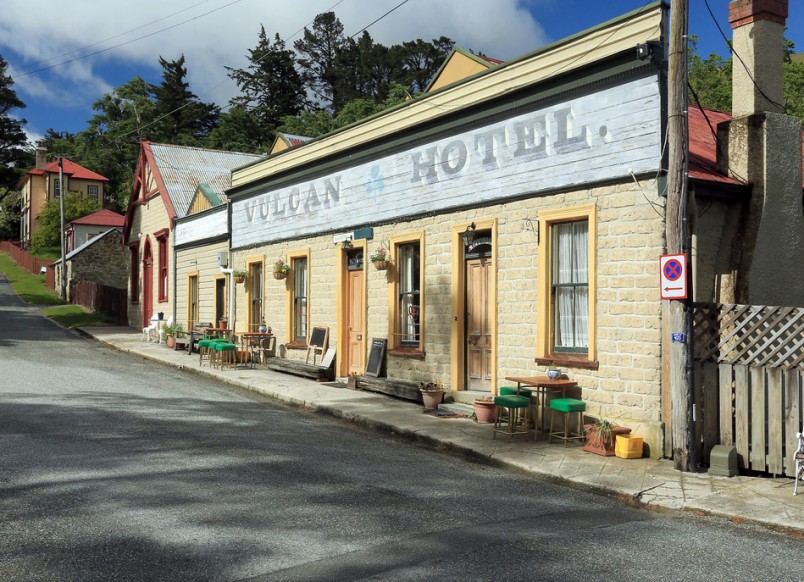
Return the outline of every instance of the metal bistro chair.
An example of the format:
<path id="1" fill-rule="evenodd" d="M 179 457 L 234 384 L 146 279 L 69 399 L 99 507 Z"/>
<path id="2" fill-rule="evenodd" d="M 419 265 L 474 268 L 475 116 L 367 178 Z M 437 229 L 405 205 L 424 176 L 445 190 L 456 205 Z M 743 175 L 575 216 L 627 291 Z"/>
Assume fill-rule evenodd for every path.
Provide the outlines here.
<path id="1" fill-rule="evenodd" d="M 795 463 L 795 480 L 794 495 L 797 495 L 798 482 L 804 478 L 804 433 L 797 433 L 798 444 L 798 448 L 794 455 Z"/>

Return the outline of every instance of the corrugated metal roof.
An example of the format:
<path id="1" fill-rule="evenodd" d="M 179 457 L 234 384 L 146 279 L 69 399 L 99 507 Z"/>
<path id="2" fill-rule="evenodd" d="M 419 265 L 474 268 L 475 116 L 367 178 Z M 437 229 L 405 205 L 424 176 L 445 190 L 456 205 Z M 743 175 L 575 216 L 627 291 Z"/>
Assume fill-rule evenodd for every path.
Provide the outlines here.
<path id="1" fill-rule="evenodd" d="M 125 217 L 122 215 L 107 209 L 103 209 L 92 214 L 74 220 L 70 223 L 78 225 L 104 225 L 122 227 L 125 221 Z"/>
<path id="2" fill-rule="evenodd" d="M 206 184 L 225 199 L 223 192 L 231 186 L 231 170 L 252 163 L 265 157 L 259 155 L 162 144 L 150 143 L 150 149 L 174 209 L 177 217 L 184 217 L 200 184 Z"/>

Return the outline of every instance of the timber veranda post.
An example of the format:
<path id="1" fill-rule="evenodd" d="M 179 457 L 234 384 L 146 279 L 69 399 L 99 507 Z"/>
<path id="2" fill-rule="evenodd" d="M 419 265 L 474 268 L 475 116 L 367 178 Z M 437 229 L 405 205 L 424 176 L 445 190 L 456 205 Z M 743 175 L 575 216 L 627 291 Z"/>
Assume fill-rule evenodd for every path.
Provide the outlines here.
<path id="1" fill-rule="evenodd" d="M 674 0 L 671 7 L 668 94 L 668 189 L 665 221 L 667 250 L 669 254 L 685 253 L 689 258 L 690 240 L 688 213 L 688 105 L 687 96 L 688 0 Z M 667 332 L 662 335 L 666 338 L 673 333 L 684 333 L 684 341 L 672 342 L 669 347 L 668 378 L 670 391 L 672 449 L 675 469 L 687 472 L 696 471 L 698 467 L 698 454 L 695 442 L 694 401 L 692 370 L 692 316 L 691 309 L 692 293 L 688 293 L 688 298 L 681 300 L 670 300 L 665 309 Z M 691 269 L 686 268 L 688 283 Z"/>

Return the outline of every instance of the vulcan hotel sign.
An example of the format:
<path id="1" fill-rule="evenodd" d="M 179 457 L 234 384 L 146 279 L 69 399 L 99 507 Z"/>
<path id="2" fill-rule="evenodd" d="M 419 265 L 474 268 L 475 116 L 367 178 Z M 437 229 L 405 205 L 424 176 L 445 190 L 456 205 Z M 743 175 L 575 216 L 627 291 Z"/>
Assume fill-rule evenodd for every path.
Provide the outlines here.
<path id="1" fill-rule="evenodd" d="M 630 174 L 657 170 L 660 162 L 660 99 L 657 78 L 651 77 L 634 81 L 442 139 L 404 152 L 376 159 L 320 178 L 235 201 L 232 207 L 232 246 L 239 247 L 433 212 L 624 177 Z"/>

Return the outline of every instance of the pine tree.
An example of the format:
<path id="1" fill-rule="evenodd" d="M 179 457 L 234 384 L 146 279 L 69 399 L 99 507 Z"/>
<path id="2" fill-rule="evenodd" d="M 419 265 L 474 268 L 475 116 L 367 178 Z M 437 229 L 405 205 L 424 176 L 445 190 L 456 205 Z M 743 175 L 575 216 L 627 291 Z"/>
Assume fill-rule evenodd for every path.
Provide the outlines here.
<path id="1" fill-rule="evenodd" d="M 294 42 L 294 46 L 299 55 L 298 61 L 305 86 L 312 92 L 316 100 L 314 105 L 329 110 L 332 114 L 345 104 L 346 100 L 338 94 L 338 82 L 340 70 L 336 64 L 337 55 L 346 42 L 343 25 L 333 12 L 326 12 L 316 16 L 313 22 L 312 30 L 304 29 L 304 37 Z"/>
<path id="2" fill-rule="evenodd" d="M 31 154 L 25 149 L 27 145 L 27 138 L 23 130 L 25 120 L 11 117 L 11 110 L 25 108 L 25 104 L 19 99 L 13 87 L 13 79 L 6 73 L 8 65 L 4 58 L 0 55 L 0 186 L 15 187 L 20 175 L 20 171 L 31 162 Z"/>
<path id="3" fill-rule="evenodd" d="M 287 49 L 284 42 L 277 33 L 272 44 L 266 34 L 265 29 L 261 25 L 257 47 L 249 50 L 247 57 L 249 64 L 246 69 L 227 68 L 229 75 L 237 84 L 242 94 L 230 100 L 232 107 L 241 109 L 237 122 L 243 123 L 242 112 L 246 112 L 254 117 L 257 126 L 265 144 L 272 142 L 276 127 L 280 124 L 283 117 L 297 115 L 302 111 L 304 103 L 304 87 L 297 69 L 293 52 Z"/>
<path id="4" fill-rule="evenodd" d="M 186 80 L 187 70 L 185 66 L 185 57 L 183 53 L 178 60 L 168 61 L 160 56 L 159 62 L 163 69 L 161 85 L 149 85 L 154 99 L 156 116 L 155 128 L 151 130 L 154 140 L 172 144 L 197 145 L 199 140 L 207 136 L 218 123 L 220 110 L 216 105 L 202 103 L 190 89 Z"/>

